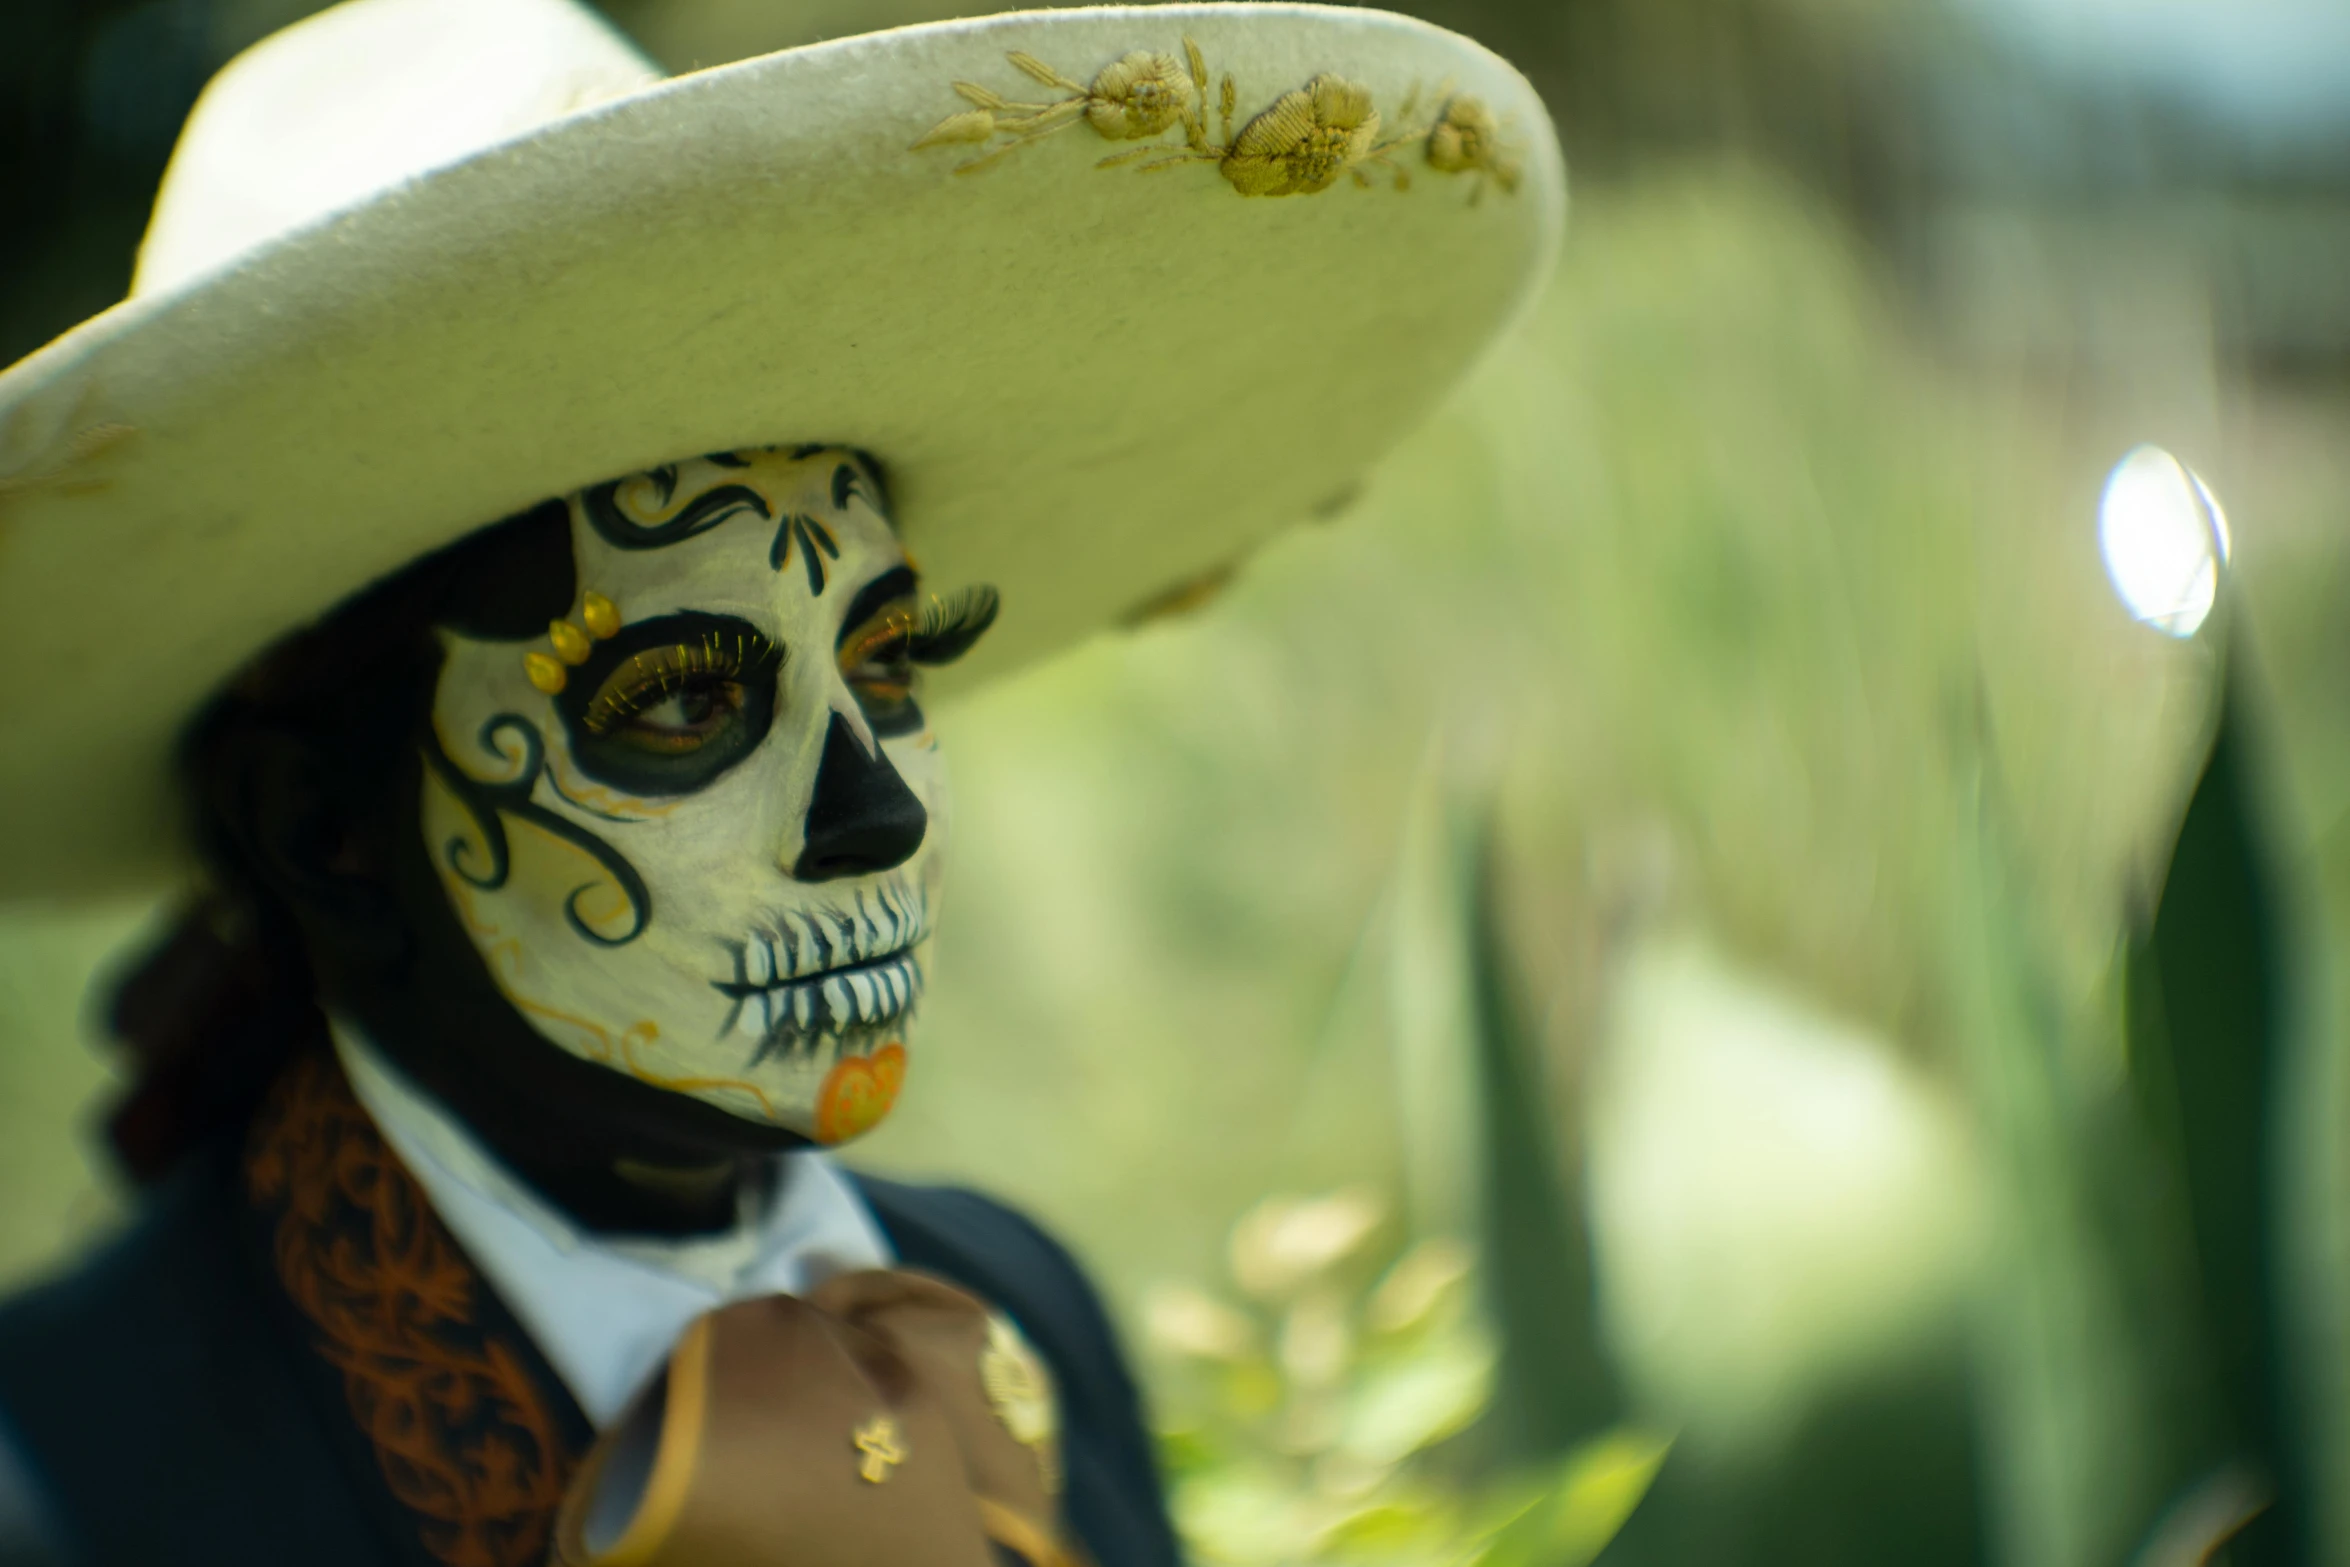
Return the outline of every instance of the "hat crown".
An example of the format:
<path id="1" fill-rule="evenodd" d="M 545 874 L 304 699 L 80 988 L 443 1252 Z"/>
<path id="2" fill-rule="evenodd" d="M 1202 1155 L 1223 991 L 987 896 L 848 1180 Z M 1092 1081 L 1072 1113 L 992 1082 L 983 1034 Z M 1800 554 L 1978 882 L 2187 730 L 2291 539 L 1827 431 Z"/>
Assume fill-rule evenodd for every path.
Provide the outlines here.
<path id="1" fill-rule="evenodd" d="M 132 294 L 166 290 L 319 217 L 591 104 L 642 88 L 663 74 L 599 17 L 568 0 L 349 0 L 268 37 L 231 60 L 207 85 L 179 137 L 139 253 Z"/>

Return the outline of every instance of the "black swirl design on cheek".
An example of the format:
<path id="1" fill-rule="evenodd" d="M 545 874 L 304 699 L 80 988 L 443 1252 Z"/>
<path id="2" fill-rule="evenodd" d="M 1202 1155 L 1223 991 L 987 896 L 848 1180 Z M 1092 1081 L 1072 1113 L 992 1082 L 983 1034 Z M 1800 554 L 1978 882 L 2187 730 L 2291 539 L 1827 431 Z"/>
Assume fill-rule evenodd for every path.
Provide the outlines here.
<path id="1" fill-rule="evenodd" d="M 596 836 L 535 802 L 531 796 L 544 767 L 545 743 L 536 726 L 519 714 L 501 713 L 486 721 L 478 736 L 483 749 L 503 761 L 517 764 L 512 778 L 502 782 L 484 782 L 459 769 L 444 752 L 436 735 L 428 730 L 422 748 L 425 763 L 471 816 L 489 862 L 485 868 L 472 868 L 475 845 L 464 834 L 455 834 L 443 846 L 444 861 L 455 875 L 477 890 L 494 891 L 506 886 L 513 866 L 505 819 L 511 817 L 550 834 L 589 855 L 626 899 L 631 917 L 629 928 L 617 936 L 606 936 L 590 926 L 579 913 L 579 901 L 604 883 L 593 879 L 573 888 L 564 901 L 565 920 L 580 938 L 602 947 L 626 946 L 644 932 L 652 916 L 652 899 L 638 871 L 615 850 Z M 505 748 L 510 736 L 519 752 Z"/>
<path id="2" fill-rule="evenodd" d="M 617 548 L 632 550 L 656 549 L 676 544 L 746 514 L 770 521 L 774 515 L 765 497 L 749 486 L 738 484 L 719 485 L 697 497 L 671 518 L 655 524 L 640 524 L 624 514 L 617 503 L 617 493 L 626 480 L 614 480 L 581 491 L 582 510 L 595 533 Z M 654 485 L 664 507 L 674 493 L 678 472 L 673 464 L 647 471 L 644 477 Z"/>

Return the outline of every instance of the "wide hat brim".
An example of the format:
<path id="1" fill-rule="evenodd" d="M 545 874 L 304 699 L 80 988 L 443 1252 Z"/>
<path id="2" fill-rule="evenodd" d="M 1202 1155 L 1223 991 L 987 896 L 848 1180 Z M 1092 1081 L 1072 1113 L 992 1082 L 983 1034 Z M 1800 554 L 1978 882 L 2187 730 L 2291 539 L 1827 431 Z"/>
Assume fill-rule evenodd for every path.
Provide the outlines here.
<path id="1" fill-rule="evenodd" d="M 1366 10 L 1250 4 L 1034 12 L 909 28 L 806 47 L 662 82 L 411 180 L 163 292 L 115 307 L 0 376 L 0 760 L 0 896 L 85 892 L 153 883 L 181 858 L 169 752 L 188 717 L 251 655 L 383 573 L 536 499 L 691 453 L 791 440 L 851 443 L 883 461 L 907 543 L 934 584 L 995 583 L 1005 603 L 998 629 L 939 684 L 946 695 L 1066 646 L 1332 501 L 1430 407 L 1523 305 L 1549 261 L 1564 214 L 1564 172 L 1544 108 L 1518 72 L 1473 42 L 1413 19 Z M 1375 147 L 1322 189 L 1274 197 L 1241 194 L 1315 169 L 1188 158 L 1180 125 L 1134 160 L 1086 114 L 975 171 L 957 170 L 1010 140 L 917 142 L 975 101 L 956 82 L 1029 103 L 1065 98 L 1011 54 L 1085 85 L 1132 51 L 1196 58 L 1218 96 L 1229 74 L 1236 134 L 1270 109 L 1343 148 L 1364 95 L 1381 114 Z M 1456 106 L 1482 102 L 1491 135 L 1443 144 L 1431 163 L 1429 131 Z"/>

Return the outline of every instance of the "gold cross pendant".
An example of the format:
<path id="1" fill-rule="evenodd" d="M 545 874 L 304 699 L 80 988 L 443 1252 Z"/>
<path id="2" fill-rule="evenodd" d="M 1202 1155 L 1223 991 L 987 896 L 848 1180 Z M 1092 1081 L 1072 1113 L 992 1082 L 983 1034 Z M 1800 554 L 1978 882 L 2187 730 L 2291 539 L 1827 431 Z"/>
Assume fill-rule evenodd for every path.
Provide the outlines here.
<path id="1" fill-rule="evenodd" d="M 861 1425 L 853 1434 L 854 1447 L 861 1453 L 860 1476 L 867 1483 L 881 1484 L 889 1478 L 891 1467 L 900 1464 L 910 1455 L 902 1441 L 895 1419 L 885 1413 Z"/>

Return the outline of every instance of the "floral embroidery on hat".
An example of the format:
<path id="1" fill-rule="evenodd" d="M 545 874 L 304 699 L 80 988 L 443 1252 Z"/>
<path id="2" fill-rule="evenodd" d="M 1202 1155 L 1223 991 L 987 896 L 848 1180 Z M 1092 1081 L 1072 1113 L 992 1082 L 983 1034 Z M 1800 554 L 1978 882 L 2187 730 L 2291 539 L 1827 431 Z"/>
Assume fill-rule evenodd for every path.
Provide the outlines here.
<path id="1" fill-rule="evenodd" d="M 1499 124 L 1489 107 L 1474 96 L 1456 96 L 1448 99 L 1426 139 L 1425 154 L 1428 165 L 1444 173 L 1470 173 L 1477 177 L 1471 200 L 1480 199 L 1488 180 L 1510 194 L 1517 190 L 1523 167 L 1517 153 L 1501 144 Z"/>
<path id="2" fill-rule="evenodd" d="M 1225 72 L 1213 93 L 1219 135 L 1210 130 L 1211 76 L 1199 46 L 1186 36 L 1182 55 L 1131 49 L 1082 82 L 1022 50 L 1006 54 L 1014 69 L 1062 96 L 1040 101 L 1013 99 L 980 83 L 958 81 L 952 86 L 970 108 L 945 117 L 913 144 L 915 150 L 954 145 L 986 149 L 956 167 L 958 175 L 978 172 L 1047 137 L 1082 124 L 1106 141 L 1143 143 L 1100 159 L 1098 169 L 1132 164 L 1146 173 L 1192 163 L 1213 163 L 1233 190 L 1244 197 L 1318 194 L 1344 177 L 1369 187 L 1372 164 L 1384 170 L 1396 190 L 1409 189 L 1410 175 L 1389 153 L 1417 142 L 1427 167 L 1445 175 L 1471 175 L 1473 205 L 1489 183 L 1514 194 L 1522 171 L 1518 153 L 1504 143 L 1502 125 L 1480 98 L 1439 90 L 1440 110 L 1432 123 L 1412 125 L 1416 88 L 1395 118 L 1408 127 L 1382 141 L 1383 118 L 1371 88 L 1327 71 L 1281 95 L 1234 130 L 1238 98 L 1234 77 Z"/>
<path id="3" fill-rule="evenodd" d="M 1281 195 L 1318 192 L 1329 187 L 1340 175 L 1374 156 L 1381 119 L 1367 88 L 1326 73 L 1282 97 L 1247 123 L 1219 162 L 1225 178 L 1243 195 Z"/>
<path id="4" fill-rule="evenodd" d="M 1183 119 L 1189 108 L 1193 84 L 1183 63 L 1166 54 L 1134 50 L 1100 72 L 1087 92 L 1086 118 L 1091 128 L 1108 140 L 1133 140 L 1159 134 Z"/>

